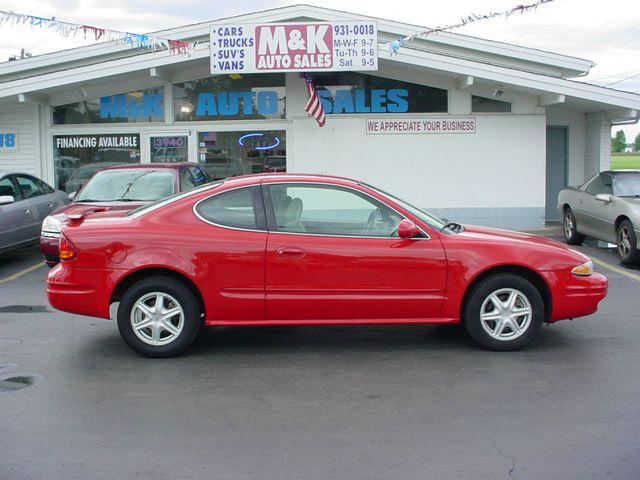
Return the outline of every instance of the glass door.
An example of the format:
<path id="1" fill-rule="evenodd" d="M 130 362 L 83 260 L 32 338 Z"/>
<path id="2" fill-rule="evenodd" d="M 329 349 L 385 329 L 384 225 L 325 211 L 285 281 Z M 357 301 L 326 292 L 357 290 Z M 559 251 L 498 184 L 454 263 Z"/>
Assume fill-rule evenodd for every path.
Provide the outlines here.
<path id="1" fill-rule="evenodd" d="M 149 142 L 149 161 L 152 163 L 166 163 L 185 162 L 189 160 L 189 135 L 185 133 L 178 133 L 176 134 L 151 134 L 148 136 Z"/>

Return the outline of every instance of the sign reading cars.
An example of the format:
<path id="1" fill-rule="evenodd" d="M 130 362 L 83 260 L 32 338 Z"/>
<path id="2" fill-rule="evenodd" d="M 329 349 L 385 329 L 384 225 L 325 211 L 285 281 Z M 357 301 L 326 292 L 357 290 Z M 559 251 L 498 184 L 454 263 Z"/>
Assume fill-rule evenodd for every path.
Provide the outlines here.
<path id="1" fill-rule="evenodd" d="M 211 74 L 233 74 L 292 71 L 358 71 L 378 69 L 377 44 L 377 24 L 373 22 L 323 22 L 321 23 L 303 23 L 223 25 L 212 25 L 210 30 L 211 60 Z"/>

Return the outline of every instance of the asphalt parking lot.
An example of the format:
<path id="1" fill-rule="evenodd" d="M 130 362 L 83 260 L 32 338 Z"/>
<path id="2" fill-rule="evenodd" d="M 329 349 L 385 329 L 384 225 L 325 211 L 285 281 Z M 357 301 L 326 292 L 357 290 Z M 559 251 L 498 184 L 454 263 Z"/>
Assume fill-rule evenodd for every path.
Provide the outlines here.
<path id="1" fill-rule="evenodd" d="M 524 351 L 503 353 L 481 350 L 457 327 L 407 326 L 232 328 L 208 330 L 185 356 L 156 361 L 135 355 L 120 338 L 114 322 L 60 313 L 49 307 L 43 290 L 48 269 L 41 265 L 37 247 L 0 257 L 0 480 L 29 479 L 280 479 L 640 479 L 640 382 L 636 381 L 640 355 L 640 269 L 620 266 L 613 249 L 579 246 L 610 280 L 610 292 L 596 315 L 544 327 L 536 341 Z"/>

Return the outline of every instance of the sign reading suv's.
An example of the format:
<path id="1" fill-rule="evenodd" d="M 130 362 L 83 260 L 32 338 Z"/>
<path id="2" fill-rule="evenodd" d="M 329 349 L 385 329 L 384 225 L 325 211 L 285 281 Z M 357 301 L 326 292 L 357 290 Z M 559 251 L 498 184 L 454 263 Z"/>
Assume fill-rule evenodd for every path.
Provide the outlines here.
<path id="1" fill-rule="evenodd" d="M 323 22 L 321 23 L 303 23 L 223 25 L 212 25 L 210 31 L 211 59 L 211 74 L 233 74 L 292 71 L 317 71 L 378 70 L 377 45 L 377 24 L 373 22 Z"/>

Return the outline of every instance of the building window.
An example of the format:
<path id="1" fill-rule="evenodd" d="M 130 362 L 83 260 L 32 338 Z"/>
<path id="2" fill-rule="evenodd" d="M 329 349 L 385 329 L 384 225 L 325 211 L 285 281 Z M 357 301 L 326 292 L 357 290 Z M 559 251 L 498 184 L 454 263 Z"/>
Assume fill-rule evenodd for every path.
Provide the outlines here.
<path id="1" fill-rule="evenodd" d="M 511 103 L 490 98 L 481 97 L 477 96 L 472 96 L 472 113 L 511 113 Z"/>
<path id="2" fill-rule="evenodd" d="M 312 75 L 313 81 L 326 113 L 331 114 L 370 113 L 374 114 L 395 113 L 446 113 L 448 109 L 448 90 L 353 72 L 337 72 L 335 73 L 321 73 Z"/>
<path id="3" fill-rule="evenodd" d="M 55 187 L 70 193 L 77 191 L 98 171 L 108 166 L 129 163 L 135 163 L 140 161 L 140 134 L 101 134 L 99 135 L 61 135 L 53 137 L 55 177 Z"/>
<path id="4" fill-rule="evenodd" d="M 164 93 L 163 88 L 153 88 L 155 89 L 140 90 L 117 95 L 107 96 L 75 103 L 53 107 L 53 125 L 82 124 L 119 123 L 160 122 L 164 122 Z"/>
<path id="5" fill-rule="evenodd" d="M 280 73 L 275 74 L 217 75 L 198 80 L 181 83 L 174 85 L 174 113 L 176 121 L 246 120 L 265 119 L 285 119 L 285 75 Z"/>
<path id="6" fill-rule="evenodd" d="M 282 130 L 261 131 L 199 132 L 198 137 L 198 161 L 205 169 L 213 179 L 219 179 L 246 174 L 268 172 L 285 172 L 287 167 L 286 160 L 286 132 Z"/>

